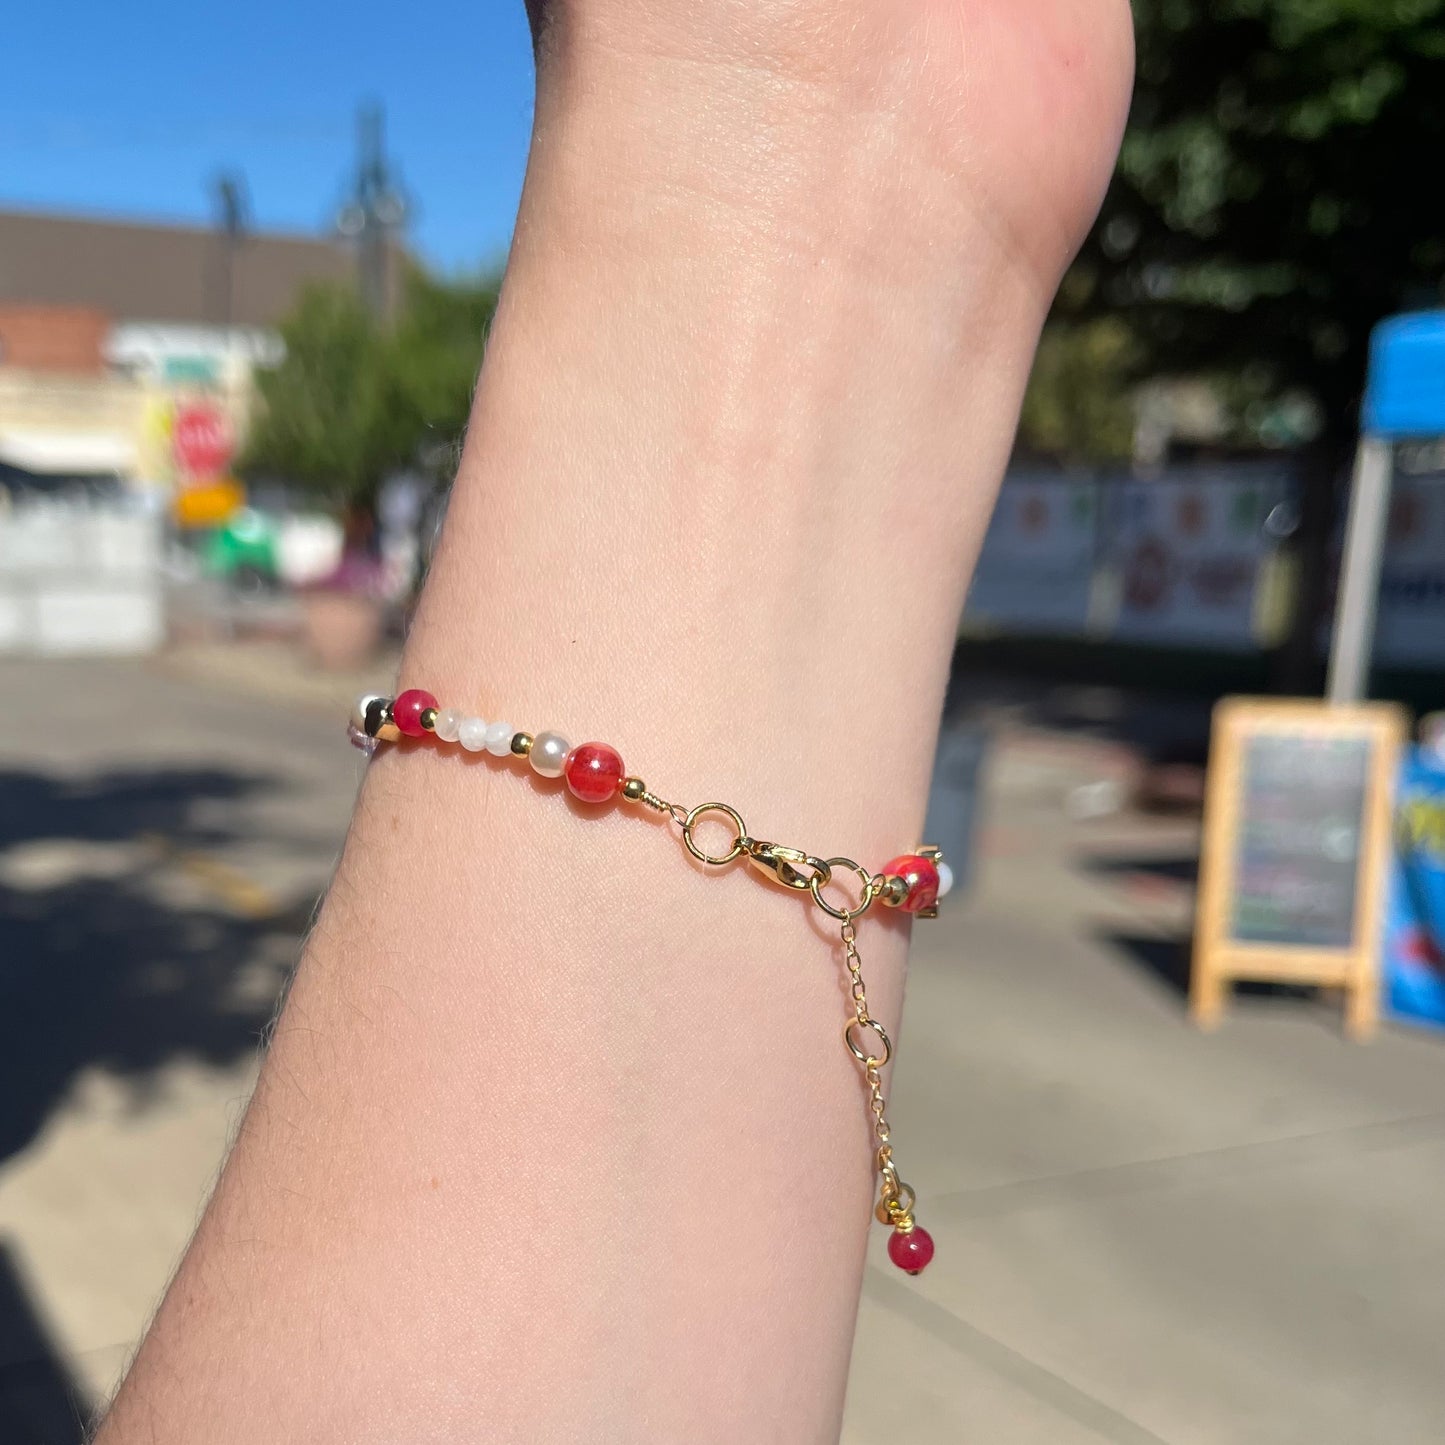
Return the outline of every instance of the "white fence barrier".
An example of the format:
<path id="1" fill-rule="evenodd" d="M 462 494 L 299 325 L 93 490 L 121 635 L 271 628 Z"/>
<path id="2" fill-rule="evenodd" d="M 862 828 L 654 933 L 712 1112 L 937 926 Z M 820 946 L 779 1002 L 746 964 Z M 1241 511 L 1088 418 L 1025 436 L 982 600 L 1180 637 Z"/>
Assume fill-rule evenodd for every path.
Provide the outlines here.
<path id="1" fill-rule="evenodd" d="M 165 622 L 161 567 L 161 517 L 116 503 L 43 500 L 15 503 L 0 512 L 0 652 L 46 655 L 139 654 L 157 650 L 165 639 Z"/>

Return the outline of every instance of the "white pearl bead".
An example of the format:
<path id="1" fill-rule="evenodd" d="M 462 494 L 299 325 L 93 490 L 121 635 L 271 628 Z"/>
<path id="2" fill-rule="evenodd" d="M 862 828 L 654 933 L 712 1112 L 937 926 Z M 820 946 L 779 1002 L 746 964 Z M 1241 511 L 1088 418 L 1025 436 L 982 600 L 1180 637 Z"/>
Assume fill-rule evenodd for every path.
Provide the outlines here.
<path id="1" fill-rule="evenodd" d="M 508 755 L 514 731 L 511 724 L 507 722 L 493 722 L 485 728 L 485 746 L 488 752 L 498 757 Z"/>
<path id="2" fill-rule="evenodd" d="M 566 738 L 555 732 L 547 731 L 536 735 L 528 757 L 533 770 L 541 776 L 549 778 L 560 777 L 564 770 L 566 758 L 572 747 Z"/>
<path id="3" fill-rule="evenodd" d="M 940 859 L 935 863 L 939 881 L 938 894 L 940 898 L 947 895 L 954 886 L 954 876 L 953 871 L 949 865 Z"/>
<path id="4" fill-rule="evenodd" d="M 465 750 L 472 752 L 481 752 L 486 746 L 489 725 L 486 720 L 475 717 L 463 717 L 458 726 L 458 739 Z"/>
<path id="5" fill-rule="evenodd" d="M 435 735 L 441 740 L 447 742 L 458 742 L 460 735 L 460 726 L 464 715 L 452 708 L 443 708 L 437 712 L 434 728 Z"/>

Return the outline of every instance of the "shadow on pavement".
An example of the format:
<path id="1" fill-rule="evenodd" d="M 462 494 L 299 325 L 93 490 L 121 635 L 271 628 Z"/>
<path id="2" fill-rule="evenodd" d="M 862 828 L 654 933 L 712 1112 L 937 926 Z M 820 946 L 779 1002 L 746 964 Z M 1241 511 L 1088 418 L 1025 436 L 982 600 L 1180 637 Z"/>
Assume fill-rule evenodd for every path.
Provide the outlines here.
<path id="1" fill-rule="evenodd" d="M 1195 886 L 1197 882 L 1199 865 L 1196 849 L 1185 854 L 1173 856 L 1119 857 L 1084 856 L 1079 859 L 1080 865 L 1092 874 L 1148 883 Z"/>
<path id="2" fill-rule="evenodd" d="M 1059 668 L 1042 675 L 1008 665 L 1019 650 L 1018 639 L 1011 639 L 1000 649 L 964 640 L 955 650 L 945 706 L 947 716 L 982 716 L 1066 735 L 1123 745 L 1154 763 L 1202 765 L 1207 752 L 1211 705 L 1216 692 L 1169 694 L 1149 686 L 1100 681 L 1086 673 L 1069 682 Z"/>
<path id="3" fill-rule="evenodd" d="M 0 1440 L 7 1445 L 79 1445 L 85 1437 L 88 1405 L 53 1350 L 4 1241 L 0 1239 Z"/>
<path id="4" fill-rule="evenodd" d="M 1102 931 L 1096 935 L 1100 941 L 1167 991 L 1183 1007 L 1188 999 L 1192 943 L 1190 938 Z M 1231 991 L 1237 996 L 1277 1003 L 1282 1007 L 1321 1006 L 1320 1017 L 1333 1023 L 1337 1010 L 1329 1001 L 1327 991 L 1308 985 L 1247 980 L 1236 980 Z"/>
<path id="5" fill-rule="evenodd" d="M 1142 971 L 1155 983 L 1162 984 L 1167 991 L 1181 1001 L 1187 997 L 1190 971 L 1190 940 L 1180 937 L 1162 937 L 1155 935 L 1106 932 L 1100 935 L 1100 941 Z"/>
<path id="6" fill-rule="evenodd" d="M 311 911 L 310 899 L 281 917 L 244 917 L 179 876 L 167 859 L 178 851 L 213 848 L 238 836 L 229 823 L 238 801 L 262 788 L 262 781 L 237 772 L 203 767 L 126 771 L 70 780 L 32 772 L 0 771 L 0 1162 L 28 1144 L 79 1072 L 94 1065 L 125 1082 L 134 1108 L 143 1108 L 158 1086 L 158 1069 L 179 1056 L 224 1066 L 254 1052 L 271 1017 Z M 146 840 L 164 838 L 168 855 Z"/>

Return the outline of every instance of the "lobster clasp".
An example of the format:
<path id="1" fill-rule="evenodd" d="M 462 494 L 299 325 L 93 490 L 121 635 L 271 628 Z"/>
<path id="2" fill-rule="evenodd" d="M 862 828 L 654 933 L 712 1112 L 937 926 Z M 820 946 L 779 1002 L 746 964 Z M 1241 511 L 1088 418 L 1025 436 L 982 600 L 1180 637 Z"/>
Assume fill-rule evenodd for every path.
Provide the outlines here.
<path id="1" fill-rule="evenodd" d="M 825 861 L 807 854 L 801 850 L 758 840 L 748 840 L 746 851 L 750 862 L 767 877 L 783 886 L 796 891 L 808 891 L 815 876 L 820 876 L 819 886 L 825 886 L 831 878 L 831 869 Z"/>

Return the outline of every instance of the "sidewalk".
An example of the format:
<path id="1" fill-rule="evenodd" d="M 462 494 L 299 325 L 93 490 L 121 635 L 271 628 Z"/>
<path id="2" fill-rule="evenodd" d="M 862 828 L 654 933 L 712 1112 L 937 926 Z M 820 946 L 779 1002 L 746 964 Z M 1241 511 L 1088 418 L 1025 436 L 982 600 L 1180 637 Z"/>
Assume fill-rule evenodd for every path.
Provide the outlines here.
<path id="1" fill-rule="evenodd" d="M 1445 1227 L 1438 1204 L 1445 1181 L 1445 1053 L 1437 1040 L 1391 1031 L 1368 1048 L 1343 1043 L 1331 1009 L 1295 998 L 1240 998 L 1218 1035 L 1196 1034 L 1181 1012 L 1194 845 L 1192 824 L 1122 817 L 1075 825 L 1060 817 L 1067 770 L 1040 792 L 1028 742 L 1003 750 L 990 783 L 992 826 L 977 886 L 962 908 L 917 931 L 896 1081 L 895 1130 L 939 1252 L 929 1271 L 914 1282 L 891 1272 L 876 1240 L 855 1351 L 846 1440 L 859 1445 L 901 1434 L 913 1441 L 1133 1445 L 1363 1445 L 1438 1442 L 1445 1434 L 1445 1378 L 1438 1345 L 1445 1327 Z"/>
<path id="2" fill-rule="evenodd" d="M 400 657 L 400 648 L 384 649 L 371 664 L 351 672 L 325 672 L 311 664 L 296 644 L 285 640 L 261 639 L 236 642 L 198 642 L 170 647 L 151 664 L 159 671 L 207 690 L 252 698 L 267 698 L 320 711 L 328 709 L 344 723 L 346 711 L 360 694 L 386 691 L 395 680 Z"/>

